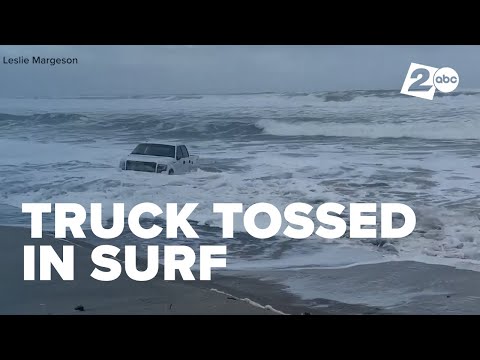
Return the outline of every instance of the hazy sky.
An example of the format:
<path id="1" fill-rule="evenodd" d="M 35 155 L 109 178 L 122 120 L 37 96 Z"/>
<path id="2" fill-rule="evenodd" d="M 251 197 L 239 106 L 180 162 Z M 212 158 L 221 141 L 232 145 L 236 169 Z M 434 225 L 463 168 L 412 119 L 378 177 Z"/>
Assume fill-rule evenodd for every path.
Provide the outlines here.
<path id="1" fill-rule="evenodd" d="M 480 46 L 263 46 L 208 46 L 195 45 L 191 46 L 0 46 L 0 96 L 43 96 L 95 94 L 108 95 L 166 93 L 208 93 L 276 91 L 280 92 L 297 91 L 304 92 L 328 90 L 357 89 L 400 89 L 410 62 L 416 62 L 437 67 L 449 66 L 457 70 L 461 78 L 459 89 L 480 88 Z M 77 57 L 79 65 L 3 65 L 4 58 L 19 56 L 64 57 Z"/>

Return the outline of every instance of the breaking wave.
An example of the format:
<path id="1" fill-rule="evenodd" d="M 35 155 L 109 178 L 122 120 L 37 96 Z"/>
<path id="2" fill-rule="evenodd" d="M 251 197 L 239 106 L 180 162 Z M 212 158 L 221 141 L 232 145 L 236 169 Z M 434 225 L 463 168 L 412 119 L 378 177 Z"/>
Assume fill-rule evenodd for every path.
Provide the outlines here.
<path id="1" fill-rule="evenodd" d="M 460 127 L 458 123 L 452 122 L 441 123 L 425 122 L 391 123 L 351 123 L 345 124 L 329 122 L 325 123 L 320 121 L 316 122 L 312 121 L 304 122 L 291 122 L 271 120 L 260 120 L 255 125 L 266 134 L 276 136 L 302 136 L 309 137 L 314 136 L 337 137 L 384 138 L 412 138 L 442 140 L 480 140 L 480 121 L 463 122 Z"/>

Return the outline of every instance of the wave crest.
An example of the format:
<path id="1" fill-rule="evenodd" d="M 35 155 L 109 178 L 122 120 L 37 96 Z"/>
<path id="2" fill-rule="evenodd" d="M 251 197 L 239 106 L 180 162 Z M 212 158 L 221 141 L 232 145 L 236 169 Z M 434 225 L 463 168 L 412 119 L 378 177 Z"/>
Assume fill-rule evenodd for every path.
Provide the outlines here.
<path id="1" fill-rule="evenodd" d="M 337 137 L 380 138 L 413 138 L 439 140 L 457 140 L 461 139 L 470 140 L 480 140 L 480 126 L 471 122 L 459 124 L 454 122 L 435 122 L 381 123 L 340 123 L 313 121 L 306 121 L 290 122 L 265 119 L 257 122 L 256 126 L 266 134 L 274 136 L 314 136 Z"/>

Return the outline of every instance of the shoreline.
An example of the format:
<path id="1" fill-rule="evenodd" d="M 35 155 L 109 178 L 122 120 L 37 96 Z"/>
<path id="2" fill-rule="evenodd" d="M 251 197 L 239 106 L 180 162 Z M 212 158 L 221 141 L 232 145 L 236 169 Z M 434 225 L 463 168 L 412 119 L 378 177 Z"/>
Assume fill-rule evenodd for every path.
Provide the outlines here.
<path id="1" fill-rule="evenodd" d="M 277 269 L 249 271 L 224 269 L 212 272 L 212 281 L 164 281 L 163 276 L 163 266 L 160 262 L 156 278 L 145 282 L 137 282 L 126 276 L 122 265 L 122 274 L 116 281 L 102 282 L 89 277 L 96 265 L 90 260 L 91 250 L 97 246 L 86 239 L 57 239 L 45 232 L 42 239 L 31 239 L 29 227 L 0 225 L 0 238 L 2 242 L 0 284 L 3 296 L 0 300 L 0 314 L 194 314 L 239 315 L 327 315 L 331 314 L 352 315 L 413 314 L 480 314 L 480 273 L 472 270 L 457 269 L 446 265 L 435 265 L 411 261 L 395 261 L 367 264 L 341 268 L 304 269 L 300 272 L 294 269 Z M 54 269 L 51 281 L 23 281 L 23 245 L 52 245 L 60 256 L 60 246 L 75 245 L 75 281 L 62 281 Z M 147 263 L 146 258 L 137 257 L 138 271 L 145 270 Z M 123 262 L 123 250 L 115 258 Z M 83 313 L 74 309 L 80 305 L 86 309 Z M 198 280 L 198 269 L 191 269 Z M 38 277 L 38 253 L 37 249 L 36 265 Z"/>
<path id="2" fill-rule="evenodd" d="M 147 282 L 137 282 L 130 279 L 123 273 L 117 280 L 110 282 L 100 282 L 90 277 L 88 273 L 92 270 L 89 249 L 83 244 L 73 244 L 75 248 L 74 264 L 75 270 L 75 281 L 63 281 L 54 269 L 52 272 L 52 279 L 48 281 L 35 280 L 31 281 L 23 281 L 23 245 L 51 245 L 59 255 L 63 253 L 58 249 L 65 244 L 64 240 L 45 236 L 41 239 L 30 239 L 30 229 L 16 227 L 0 226 L 0 240 L 2 244 L 0 282 L 2 296 L 0 300 L 0 314 L 36 314 L 41 315 L 80 314 L 173 314 L 215 314 L 238 315 L 275 315 L 280 314 L 265 307 L 261 307 L 200 287 L 178 281 L 172 282 L 159 281 L 158 276 Z M 38 269 L 38 250 L 35 261 Z"/>
<path id="3" fill-rule="evenodd" d="M 179 280 L 172 283 L 184 283 L 191 287 L 222 294 L 231 300 L 242 301 L 250 305 L 284 315 L 299 315 L 303 314 L 316 315 L 339 314 L 353 314 L 358 315 L 379 313 L 381 309 L 361 304 L 350 304 L 327 299 L 317 299 L 322 303 L 321 307 L 316 306 L 312 307 L 311 301 L 304 301 L 297 295 L 289 292 L 287 288 L 276 281 L 268 281 L 261 278 L 277 271 L 266 271 L 257 272 L 232 270 L 226 269 L 212 269 L 212 281 L 201 281 L 197 280 L 186 282 Z M 70 238 L 70 232 L 67 238 L 62 240 L 74 245 L 82 246 L 91 250 L 99 245 L 90 242 L 87 240 L 99 239 L 90 231 L 86 231 L 87 239 L 78 239 Z M 159 281 L 165 283 L 172 282 L 163 280 L 164 268 L 160 262 L 157 277 L 149 281 Z M 137 255 L 137 266 L 141 269 L 145 269 L 147 265 L 147 259 Z M 116 257 L 119 261 L 124 262 L 124 251 L 122 247 L 120 252 Z M 199 279 L 199 269 L 194 267 L 192 269 L 195 279 Z"/>

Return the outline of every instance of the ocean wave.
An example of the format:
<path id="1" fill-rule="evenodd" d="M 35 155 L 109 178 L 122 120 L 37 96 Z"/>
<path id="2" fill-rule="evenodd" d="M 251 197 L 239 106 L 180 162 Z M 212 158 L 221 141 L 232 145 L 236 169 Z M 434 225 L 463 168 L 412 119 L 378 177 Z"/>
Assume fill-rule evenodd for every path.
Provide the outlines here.
<path id="1" fill-rule="evenodd" d="M 291 122 L 265 119 L 257 122 L 256 126 L 263 131 L 264 134 L 281 137 L 303 136 L 307 137 L 318 136 L 332 137 L 377 138 L 413 138 L 439 140 L 480 140 L 480 124 L 473 122 L 463 122 L 460 127 L 457 122 L 421 122 L 395 123 L 340 123 L 315 121 Z"/>
<path id="2" fill-rule="evenodd" d="M 408 99 L 398 90 L 348 90 L 346 91 L 336 91 L 314 92 L 284 93 L 280 96 L 287 98 L 292 98 L 313 97 L 324 101 L 325 102 L 348 102 L 360 98 L 369 98 L 386 99 L 403 98 Z M 480 91 L 474 90 L 465 90 L 463 91 L 457 91 L 450 93 L 443 93 L 437 92 L 435 96 L 438 98 L 446 97 L 469 96 L 476 96 L 480 95 Z"/>
<path id="3" fill-rule="evenodd" d="M 383 121 L 381 115 L 353 114 L 346 113 L 333 115 L 327 113 L 322 117 L 311 117 L 294 114 L 270 119 L 266 118 L 260 119 L 240 114 L 234 115 L 211 114 L 195 117 L 176 116 L 172 114 L 160 115 L 138 114 L 126 115 L 120 114 L 94 115 L 71 113 L 52 113 L 25 115 L 0 114 L 0 129 L 10 138 L 26 137 L 43 141 L 48 139 L 58 141 L 95 140 L 112 139 L 131 142 L 157 140 L 168 141 L 181 139 L 186 142 L 216 138 L 220 140 L 234 139 L 243 141 L 257 138 L 261 140 L 284 137 L 300 137 L 311 138 L 320 137 L 372 139 L 392 138 L 397 139 L 406 138 L 436 140 L 480 140 L 480 119 L 471 118 L 467 115 L 435 120 L 417 114 L 403 120 L 402 114 L 384 114 L 386 118 Z M 25 132 L 26 127 L 31 130 Z"/>
<path id="4" fill-rule="evenodd" d="M 5 122 L 12 121 L 16 125 L 20 127 L 25 125 L 25 122 L 29 122 L 37 124 L 46 125 L 52 125 L 69 123 L 73 123 L 77 121 L 84 120 L 87 118 L 84 114 L 76 113 L 67 113 L 47 112 L 45 113 L 37 113 L 29 115 L 21 115 L 6 113 L 0 113 L 0 125 Z"/>

